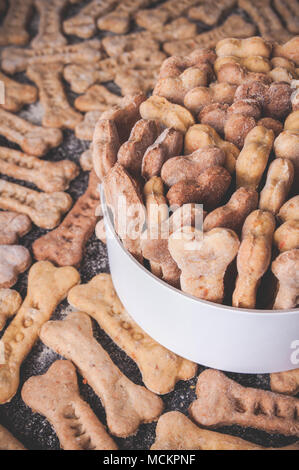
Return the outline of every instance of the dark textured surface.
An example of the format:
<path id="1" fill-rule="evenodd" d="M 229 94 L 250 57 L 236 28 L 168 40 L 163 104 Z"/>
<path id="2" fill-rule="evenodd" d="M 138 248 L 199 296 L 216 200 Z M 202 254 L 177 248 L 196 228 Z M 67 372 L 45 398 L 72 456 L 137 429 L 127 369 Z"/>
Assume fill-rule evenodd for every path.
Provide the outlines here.
<path id="1" fill-rule="evenodd" d="M 0 406 L 0 423 L 6 426 L 28 449 L 59 449 L 59 442 L 53 430 L 46 419 L 28 409 L 20 398 L 20 389 L 10 404 Z M 85 255 L 80 268 L 81 279 L 84 284 L 99 272 L 109 272 L 107 256 L 105 247 L 93 236 L 88 242 Z M 39 341 L 24 362 L 21 369 L 21 384 L 31 376 L 44 373 L 58 356 Z M 138 384 L 142 383 L 140 373 L 135 363 L 122 352 L 94 322 L 94 331 L 96 337 L 120 369 L 132 380 Z M 164 396 L 165 411 L 177 410 L 187 414 L 189 405 L 195 398 L 195 391 L 196 377 L 190 381 L 178 383 L 174 391 Z M 78 163 L 81 153 L 90 145 L 75 138 L 72 132 L 64 131 L 64 144 L 48 153 L 45 159 L 56 160 L 68 158 Z M 221 430 L 228 433 L 247 439 L 264 446 L 279 446 L 294 442 L 296 440 L 280 436 L 272 436 L 265 433 L 250 429 L 243 429 L 235 426 Z M 115 439 L 121 449 L 148 449 L 154 441 L 155 435 L 155 423 L 141 426 L 137 435 L 126 439 Z M 99 399 L 92 391 L 88 385 L 84 385 L 80 376 L 79 382 L 82 395 L 89 403 L 101 421 L 105 423 L 105 413 Z M 228 375 L 243 385 L 269 389 L 269 377 L 265 375 L 256 376 L 250 375 L 230 374 Z M 75 201 L 82 194 L 87 186 L 88 175 L 82 172 L 79 176 L 71 185 L 69 192 Z M 21 242 L 30 249 L 32 242 L 46 232 L 35 227 Z M 37 104 L 23 109 L 21 115 L 38 122 L 38 115 L 39 109 Z M 53 319 L 62 319 L 70 310 L 65 300 L 55 312 Z M 18 283 L 15 287 L 24 298 L 26 293 L 27 275 L 21 276 Z M 37 33 L 38 18 L 35 14 L 30 24 L 31 38 Z M 81 6 L 76 5 L 68 8 L 65 12 L 65 18 L 72 16 Z M 0 137 L 0 145 L 7 145 L 14 148 L 16 147 Z M 17 78 L 21 81 L 28 81 L 24 74 L 18 74 Z M 80 42 L 78 38 L 70 37 L 69 42 Z M 74 101 L 75 93 L 69 93 L 70 102 Z M 111 83 L 108 87 L 117 90 Z M 104 33 L 97 33 L 100 38 Z M 199 373 L 204 369 L 199 366 Z M 203 25 L 199 25 L 200 32 Z M 175 329 L 175 324 L 170 326 Z"/>

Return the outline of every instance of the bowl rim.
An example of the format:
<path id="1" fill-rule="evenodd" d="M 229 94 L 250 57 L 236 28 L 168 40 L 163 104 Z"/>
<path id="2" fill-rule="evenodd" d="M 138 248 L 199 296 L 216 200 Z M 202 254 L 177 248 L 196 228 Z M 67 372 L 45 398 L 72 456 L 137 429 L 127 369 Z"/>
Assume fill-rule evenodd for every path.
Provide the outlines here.
<path id="1" fill-rule="evenodd" d="M 202 299 L 196 297 L 172 286 L 167 283 L 153 274 L 145 267 L 137 261 L 134 257 L 124 246 L 115 230 L 114 223 L 108 210 L 103 185 L 100 183 L 100 193 L 102 213 L 105 221 L 108 225 L 109 229 L 113 235 L 115 240 L 119 247 L 133 264 L 161 287 L 164 289 L 169 289 L 177 295 L 181 295 L 190 300 L 192 300 L 211 308 L 218 310 L 226 310 L 236 315 L 240 314 L 248 316 L 252 316 L 253 313 L 261 317 L 271 319 L 271 316 L 282 315 L 286 316 L 297 315 L 299 314 L 299 308 L 296 308 L 288 310 L 283 309 L 277 310 L 268 310 L 240 308 L 230 306 L 216 303 Z"/>

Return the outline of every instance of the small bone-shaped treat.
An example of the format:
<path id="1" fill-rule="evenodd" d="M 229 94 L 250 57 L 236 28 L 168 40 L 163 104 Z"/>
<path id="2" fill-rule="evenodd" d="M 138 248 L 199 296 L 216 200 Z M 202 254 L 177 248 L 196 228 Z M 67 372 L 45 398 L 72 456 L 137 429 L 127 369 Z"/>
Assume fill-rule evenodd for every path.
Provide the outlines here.
<path id="1" fill-rule="evenodd" d="M 161 170 L 164 163 L 165 162 L 177 155 L 182 151 L 183 145 L 183 137 L 182 133 L 176 130 L 171 128 L 167 128 L 160 134 L 156 140 L 145 152 L 142 161 L 142 168 L 141 170 L 143 178 L 147 180 L 155 176 L 160 175 Z"/>
<path id="2" fill-rule="evenodd" d="M 237 263 L 238 275 L 232 301 L 233 307 L 244 308 L 255 308 L 256 302 L 256 295 L 260 280 L 267 270 L 271 261 L 271 254 L 272 240 L 275 227 L 275 218 L 269 211 L 255 210 L 246 219 L 242 231 L 242 239 L 237 258 Z"/>
<path id="3" fill-rule="evenodd" d="M 60 266 L 75 266 L 79 265 L 82 259 L 86 243 L 94 231 L 98 219 L 96 215 L 96 210 L 100 203 L 98 191 L 98 186 L 99 182 L 97 177 L 93 171 L 90 174 L 88 187 L 85 193 L 78 199 L 76 203 L 60 225 L 55 230 L 44 235 L 33 243 L 32 247 L 34 255 L 37 260 L 49 260 Z"/>
<path id="4" fill-rule="evenodd" d="M 191 127 L 190 127 L 186 134 L 185 138 L 184 147 L 184 151 L 186 155 L 190 154 L 196 150 L 200 148 L 212 146 L 213 147 L 217 147 L 223 150 L 226 155 L 225 168 L 232 174 L 234 173 L 237 159 L 240 153 L 238 148 L 233 144 L 222 139 L 212 127 L 208 125 L 201 124 L 197 124 Z"/>
<path id="5" fill-rule="evenodd" d="M 22 399 L 32 410 L 46 417 L 53 427 L 59 439 L 62 450 L 116 450 L 117 446 L 107 432 L 90 407 L 81 397 L 79 391 L 76 370 L 72 363 L 68 361 L 58 360 L 51 365 L 46 374 L 29 378 L 25 383 L 22 389 Z"/>
<path id="6" fill-rule="evenodd" d="M 70 288 L 71 288 L 80 282 L 80 277 L 78 272 L 72 267 L 56 268 L 48 261 L 35 263 L 31 268 L 29 272 L 28 281 L 27 295 L 23 303 L 16 316 L 12 321 L 1 338 L 5 349 L 5 364 L 0 367 L 0 403 L 2 404 L 10 401 L 17 391 L 19 384 L 19 372 L 21 364 L 32 348 L 38 338 L 39 331 L 42 325 L 49 320 L 56 307 L 66 296 Z"/>
<path id="7" fill-rule="evenodd" d="M 243 187 L 257 189 L 267 164 L 270 153 L 271 152 L 274 140 L 274 134 L 272 130 L 269 130 L 261 126 L 256 126 L 246 136 L 243 149 L 240 153 L 236 163 L 236 180 L 237 188 Z"/>
<path id="8" fill-rule="evenodd" d="M 166 349 L 157 343 L 144 332 L 132 319 L 126 311 L 120 301 L 114 288 L 110 274 L 101 274 L 96 276 L 87 284 L 73 288 L 69 293 L 68 300 L 71 305 L 77 309 L 86 312 L 97 321 L 100 326 L 120 348 L 124 350 L 137 364 L 141 371 L 144 382 L 147 388 L 155 393 L 162 394 L 168 393 L 174 388 L 177 381 L 182 380 L 188 380 L 195 375 L 197 368 L 195 364 L 176 355 Z"/>
<path id="9" fill-rule="evenodd" d="M 167 193 L 167 198 L 169 202 L 170 206 L 181 206 L 188 203 L 194 203 L 203 204 L 206 210 L 212 210 L 219 205 L 222 199 L 226 193 L 231 183 L 231 177 L 229 173 L 225 168 L 218 166 L 213 166 L 208 168 L 192 180 L 182 180 L 174 184 Z"/>
<path id="10" fill-rule="evenodd" d="M 299 248 L 299 213 L 296 220 L 289 220 L 282 224 L 276 231 L 274 235 L 274 243 L 277 247 L 280 252 L 288 251 L 295 248 Z"/>
<path id="11" fill-rule="evenodd" d="M 22 246 L 14 245 L 0 245 L 0 288 L 8 288 L 13 286 L 17 281 L 19 273 L 20 274 L 27 270 L 31 263 L 31 257 L 28 249 Z"/>
<path id="12" fill-rule="evenodd" d="M 297 35 L 283 45 L 275 44 L 274 43 L 273 53 L 273 57 L 283 57 L 292 61 L 296 64 L 297 67 L 299 67 L 299 51 L 298 47 L 299 43 L 299 39 Z"/>
<path id="13" fill-rule="evenodd" d="M 112 10 L 116 4 L 115 0 L 93 0 L 82 8 L 78 13 L 78 14 L 66 20 L 63 24 L 63 28 L 66 34 L 79 36 L 81 38 L 87 39 L 93 36 L 96 31 L 96 19 Z"/>
<path id="14" fill-rule="evenodd" d="M 12 317 L 16 313 L 20 306 L 22 302 L 22 298 L 18 292 L 10 289 L 1 288 L 0 291 L 0 331 L 3 329 L 8 318 Z"/>
<path id="15" fill-rule="evenodd" d="M 280 209 L 279 213 L 278 214 L 278 218 L 283 222 L 285 222 L 291 220 L 298 220 L 299 218 L 299 195 L 297 195 L 290 199 L 286 202 L 284 204 Z"/>
<path id="16" fill-rule="evenodd" d="M 270 448 L 265 448 L 253 443 L 237 437 L 200 428 L 183 414 L 177 411 L 172 411 L 162 415 L 158 421 L 156 429 L 156 439 L 150 450 L 240 450 L 277 450 Z M 277 449 L 278 450 L 298 450 L 299 444 L 295 444 Z"/>
<path id="17" fill-rule="evenodd" d="M 189 127 L 195 124 L 194 118 L 188 110 L 181 106 L 176 104 L 170 103 L 166 98 L 162 97 L 155 95 L 157 96 L 152 96 L 142 103 L 140 107 L 141 118 L 151 120 L 149 119 L 156 120 L 166 127 L 172 128 L 183 133 L 186 133 Z"/>
<path id="18" fill-rule="evenodd" d="M 258 126 L 262 126 L 274 132 L 274 136 L 276 137 L 282 132 L 283 128 L 283 126 L 281 122 L 275 119 L 269 117 L 265 117 L 258 120 L 257 123 Z"/>
<path id="19" fill-rule="evenodd" d="M 50 66 L 46 64 L 37 64 L 29 66 L 27 70 L 27 75 L 37 86 L 39 90 L 39 96 L 44 112 L 42 120 L 42 124 L 46 127 L 74 129 L 78 123 L 82 121 L 83 118 L 81 114 L 74 110 L 69 103 L 62 83 L 63 64 L 57 63 Z"/>
<path id="20" fill-rule="evenodd" d="M 111 433 L 119 437 L 126 437 L 135 434 L 141 422 L 150 422 L 156 420 L 163 410 L 163 403 L 161 399 L 143 387 L 136 385 L 127 378 L 114 364 L 107 353 L 93 336 L 91 319 L 82 312 L 70 313 L 64 321 L 51 321 L 45 324 L 41 330 L 40 337 L 45 344 L 59 354 L 70 360 L 78 367 L 79 371 L 100 398 L 106 412 L 107 424 Z"/>
<path id="21" fill-rule="evenodd" d="M 298 2 L 295 0 L 274 0 L 274 5 L 279 14 L 281 15 L 286 24 L 288 29 L 291 33 L 298 34 L 299 32 L 298 6 Z"/>
<path id="22" fill-rule="evenodd" d="M 195 20 L 200 21 L 210 26 L 215 25 L 218 21 L 222 14 L 226 11 L 230 9 L 235 5 L 236 1 L 234 0 L 213 0 L 207 3 L 202 3 L 191 8 L 188 12 L 188 18 Z"/>
<path id="23" fill-rule="evenodd" d="M 22 450 L 26 450 L 24 446 L 10 433 L 7 429 L 0 425 L 0 450 L 13 451 Z"/>
<path id="24" fill-rule="evenodd" d="M 85 114 L 84 117 L 83 121 L 78 122 L 75 128 L 75 134 L 78 139 L 91 141 L 93 140 L 93 136 L 96 125 L 99 119 L 101 119 L 102 113 L 102 112 L 97 110 L 95 111 L 90 111 Z"/>
<path id="25" fill-rule="evenodd" d="M 295 173 L 295 183 L 298 179 L 299 175 L 299 156 L 298 158 L 299 152 L 299 121 L 298 124 L 298 130 L 285 130 L 279 134 L 274 143 L 274 149 L 276 157 L 280 158 L 289 159 L 292 163 L 294 167 Z"/>
<path id="26" fill-rule="evenodd" d="M 130 28 L 130 22 L 135 12 L 144 7 L 148 6 L 151 2 L 151 0 L 122 0 L 122 2 L 118 3 L 113 11 L 107 14 L 100 17 L 97 21 L 97 25 L 100 30 L 105 30 L 110 31 L 117 34 L 124 34 L 128 32 Z"/>
<path id="27" fill-rule="evenodd" d="M 228 83 L 234 85 L 240 85 L 245 82 L 259 81 L 263 83 L 268 83 L 272 80 L 263 73 L 257 73 L 249 71 L 245 67 L 240 65 L 239 63 L 230 61 L 225 63 L 218 68 L 217 73 L 217 79 L 219 83 Z"/>
<path id="28" fill-rule="evenodd" d="M 173 40 L 164 44 L 163 48 L 166 53 L 170 55 L 184 55 L 189 53 L 197 47 L 214 48 L 219 41 L 228 37 L 246 37 L 251 36 L 256 32 L 256 28 L 253 24 L 246 21 L 239 15 L 235 14 L 232 14 L 219 26 L 209 31 L 204 32 L 198 35 L 194 34 L 189 39 Z"/>
<path id="29" fill-rule="evenodd" d="M 196 297 L 218 303 L 222 303 L 224 295 L 224 276 L 228 266 L 234 259 L 237 254 L 239 246 L 239 241 L 237 236 L 233 231 L 222 228 L 216 228 L 204 234 L 200 231 L 191 227 L 183 227 L 170 236 L 168 243 L 169 252 L 178 265 L 182 272 L 180 280 L 182 290 Z"/>
<path id="30" fill-rule="evenodd" d="M 5 49 L 2 54 L 2 69 L 9 74 L 13 74 L 17 72 L 25 71 L 29 66 L 37 64 L 44 64 L 48 65 L 60 62 L 64 64 L 77 63 L 85 63 L 97 61 L 101 58 L 101 41 L 94 39 L 96 40 L 87 41 L 77 44 L 53 47 L 50 45 L 40 50 L 15 48 Z"/>
<path id="31" fill-rule="evenodd" d="M 152 94 L 164 97 L 174 103 L 182 105 L 184 104 L 184 98 L 189 91 L 200 86 L 207 86 L 212 78 L 213 74 L 211 67 L 207 63 L 200 66 L 195 66 L 188 68 L 178 77 L 174 77 L 160 78 L 157 83 Z"/>
<path id="32" fill-rule="evenodd" d="M 209 369 L 205 371 L 199 376 L 196 388 L 197 400 L 193 402 L 189 410 L 191 417 L 199 424 L 206 427 L 214 427 L 232 425 L 236 424 L 245 427 L 251 427 L 275 434 L 282 434 L 288 436 L 299 436 L 299 426 L 297 418 L 298 414 L 299 400 L 292 397 L 288 397 L 263 390 L 243 387 L 227 377 L 222 373 L 218 371 Z"/>
<path id="33" fill-rule="evenodd" d="M 294 179 L 294 168 L 292 162 L 288 159 L 277 158 L 270 164 L 265 185 L 260 194 L 259 208 L 263 210 L 268 210 L 274 214 L 278 213 L 281 207 L 286 200 Z"/>
<path id="34" fill-rule="evenodd" d="M 41 160 L 37 158 L 9 148 L 4 147 L 0 147 L 0 173 L 18 179 L 27 181 L 34 184 L 43 191 L 48 192 L 62 191 L 67 190 L 71 181 L 78 176 L 79 170 L 76 164 L 69 160 L 64 160 L 56 162 Z"/>
<path id="35" fill-rule="evenodd" d="M 240 58 L 233 55 L 231 56 L 223 56 L 217 58 L 214 64 L 214 69 L 217 75 L 223 65 L 230 63 L 231 64 L 238 64 L 246 69 L 251 72 L 260 73 L 269 73 L 272 67 L 270 62 L 267 58 L 260 56 L 254 56 L 244 57 Z M 264 81 L 264 77 L 261 74 L 260 79 Z"/>
<path id="36" fill-rule="evenodd" d="M 111 93 L 106 87 L 99 85 L 94 85 L 89 88 L 85 94 L 80 96 L 76 99 L 74 104 L 77 109 L 83 112 L 94 111 L 105 111 L 114 105 L 117 105 L 121 103 L 122 98 L 114 93 Z"/>
<path id="37" fill-rule="evenodd" d="M 204 222 L 204 231 L 209 231 L 214 228 L 219 227 L 227 228 L 235 231 L 239 233 L 247 216 L 258 207 L 258 194 L 255 190 L 242 187 L 234 192 L 227 204 L 214 210 L 207 215 Z"/>
<path id="38" fill-rule="evenodd" d="M 20 238 L 27 234 L 31 229 L 31 222 L 28 216 L 14 212 L 4 211 L 0 211 L 0 245 L 9 245 L 16 244 Z"/>
<path id="39" fill-rule="evenodd" d="M 273 309 L 291 309 L 297 307 L 299 300 L 299 249 L 291 249 L 293 250 L 286 251 L 280 254 L 272 263 L 272 270 L 279 282 L 279 286 Z"/>
<path id="40" fill-rule="evenodd" d="M 67 193 L 61 192 L 56 192 L 48 194 L 35 191 L 20 185 L 8 182 L 4 180 L 0 179 L 0 208 L 6 210 L 15 211 L 29 216 L 33 223 L 42 228 L 47 229 L 52 229 L 58 225 L 62 217 L 70 208 L 72 204 L 72 199 Z"/>
<path id="41" fill-rule="evenodd" d="M 150 120 L 140 119 L 134 126 L 130 134 L 128 141 L 123 144 L 119 149 L 117 157 L 118 163 L 122 165 L 129 173 L 135 176 L 140 175 L 141 171 L 142 162 L 146 149 L 156 141 L 159 133 L 159 127 L 155 120 Z"/>
<path id="42" fill-rule="evenodd" d="M 194 67 L 200 67 L 204 65 L 208 65 L 212 66 L 214 64 L 216 57 L 215 53 L 212 50 L 204 48 L 198 48 L 186 56 L 173 56 L 168 58 L 164 60 L 161 66 L 159 74 L 159 79 L 168 78 L 172 78 L 179 77 L 186 69 Z"/>
<path id="43" fill-rule="evenodd" d="M 137 183 L 121 165 L 117 162 L 109 171 L 103 181 L 103 185 L 105 193 L 106 200 L 112 211 L 114 216 L 114 222 L 116 231 L 123 242 L 125 247 L 134 257 L 142 263 L 143 259 L 141 249 L 140 238 L 145 220 L 145 208 L 143 204 L 142 196 L 137 186 Z"/>
<path id="44" fill-rule="evenodd" d="M 156 83 L 157 78 L 159 70 L 159 67 L 147 68 L 141 69 L 128 69 L 123 68 L 118 70 L 115 76 L 114 82 L 120 89 L 122 95 L 125 96 L 128 94 L 133 94 L 142 91 L 145 93 L 152 91 Z"/>
<path id="45" fill-rule="evenodd" d="M 8 77 L 0 71 L 0 82 L 4 83 L 5 91 L 5 102 L 2 104 L 0 106 L 1 107 L 8 111 L 14 112 L 18 112 L 24 105 L 29 104 L 36 103 L 38 95 L 37 90 L 34 86 L 17 82 Z"/>
<path id="46" fill-rule="evenodd" d="M 239 58 L 245 59 L 249 57 L 256 56 L 267 58 L 270 58 L 271 54 L 272 48 L 271 44 L 261 37 L 255 36 L 256 37 L 245 38 L 247 39 L 226 38 L 218 42 L 216 46 L 216 53 L 218 57 L 233 56 Z"/>
<path id="47" fill-rule="evenodd" d="M 192 180 L 208 168 L 215 166 L 222 166 L 225 162 L 226 156 L 223 150 L 217 147 L 204 147 L 196 150 L 189 155 L 183 156 L 173 157 L 167 160 L 164 164 L 161 171 L 161 176 L 165 184 L 170 187 L 181 181 L 188 180 Z"/>
<path id="48" fill-rule="evenodd" d="M 57 47 L 65 45 L 67 42 L 66 38 L 61 34 L 60 25 L 60 16 L 63 9 L 69 1 L 67 0 L 34 0 L 34 3 L 39 13 L 40 18 L 39 25 L 39 30 L 37 35 L 32 41 L 30 46 L 34 49 L 41 49 L 48 46 Z"/>
<path id="49" fill-rule="evenodd" d="M 119 138 L 116 126 L 113 120 L 104 119 L 100 119 L 96 125 L 93 137 L 92 163 L 95 171 L 100 180 L 102 181 L 109 171 L 117 161 L 117 156 L 120 145 Z"/>
<path id="50" fill-rule="evenodd" d="M 40 126 L 35 125 L 3 109 L 0 109 L 0 133 L 9 140 L 19 145 L 26 153 L 39 157 L 45 154 L 49 150 L 54 147 L 57 147 L 62 141 L 63 136 L 60 130 L 56 129 L 46 129 Z"/>
<path id="51" fill-rule="evenodd" d="M 6 16 L 0 28 L 0 46 L 13 45 L 24 45 L 28 43 L 29 39 L 29 35 L 26 29 L 27 22 L 31 14 L 32 10 L 33 0 L 11 0 L 9 3 L 9 8 Z"/>
<path id="52" fill-rule="evenodd" d="M 194 88 L 188 92 L 185 96 L 184 101 L 184 106 L 192 112 L 196 114 L 200 113 L 203 107 L 206 106 L 217 103 L 230 105 L 233 103 L 236 90 L 237 86 L 226 83 L 213 83 L 208 87 L 198 87 Z"/>

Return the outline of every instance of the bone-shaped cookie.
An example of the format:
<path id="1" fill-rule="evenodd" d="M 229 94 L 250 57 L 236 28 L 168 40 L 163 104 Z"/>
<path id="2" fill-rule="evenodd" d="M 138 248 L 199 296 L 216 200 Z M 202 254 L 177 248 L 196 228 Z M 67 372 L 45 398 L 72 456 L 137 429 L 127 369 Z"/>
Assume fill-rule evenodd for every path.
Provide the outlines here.
<path id="1" fill-rule="evenodd" d="M 109 435 L 88 404 L 81 398 L 78 386 L 76 370 L 72 363 L 68 361 L 58 360 L 51 365 L 46 374 L 29 378 L 25 383 L 22 389 L 22 399 L 32 410 L 45 416 L 49 421 L 53 427 L 59 439 L 61 448 L 65 450 L 116 450 L 117 446 Z"/>
<path id="2" fill-rule="evenodd" d="M 7 429 L 0 425 L 0 450 L 14 451 L 19 450 L 25 450 L 25 447 L 10 433 Z"/>
<path id="3" fill-rule="evenodd" d="M 37 158 L 9 148 L 4 147 L 0 147 L 0 173 L 17 179 L 26 181 L 34 184 L 43 191 L 48 192 L 62 191 L 67 190 L 71 181 L 78 176 L 79 170 L 76 164 L 69 160 L 64 160 L 56 162 L 41 160 Z"/>
<path id="4" fill-rule="evenodd" d="M 39 157 L 45 154 L 50 148 L 57 147 L 62 141 L 62 134 L 60 130 L 56 129 L 46 129 L 40 126 L 35 125 L 3 109 L 0 109 L 0 133 L 9 140 L 17 144 L 26 152 L 32 155 Z"/>
<path id="5" fill-rule="evenodd" d="M 119 69 L 116 74 L 114 81 L 116 85 L 120 88 L 122 96 L 125 96 L 129 94 L 134 94 L 141 91 L 145 93 L 152 91 L 155 85 L 159 71 L 159 67 L 152 67 L 154 68 L 134 69 Z"/>
<path id="6" fill-rule="evenodd" d="M 100 17 L 97 22 L 98 29 L 110 31 L 117 34 L 123 34 L 127 33 L 130 27 L 130 21 L 135 12 L 136 12 L 141 8 L 145 7 L 151 4 L 153 0 L 123 0 L 118 3 L 113 11 L 107 14 Z"/>
<path id="7" fill-rule="evenodd" d="M 6 16 L 0 28 L 0 45 L 2 46 L 11 45 L 9 44 L 22 45 L 27 44 L 29 39 L 29 35 L 26 29 L 27 22 L 31 14 L 32 8 L 33 0 L 11 0 L 9 3 L 9 8 Z"/>
<path id="8" fill-rule="evenodd" d="M 64 321 L 50 321 L 41 329 L 40 338 L 47 346 L 73 362 L 78 368 L 80 373 L 86 380 L 100 398 L 105 409 L 108 427 L 111 433 L 119 437 L 126 437 L 135 433 L 142 422 L 150 422 L 156 420 L 161 413 L 163 408 L 161 399 L 141 386 L 137 386 L 121 373 L 111 360 L 107 353 L 93 337 L 91 320 L 86 314 L 78 312 L 68 315 Z"/>
<path id="9" fill-rule="evenodd" d="M 49 47 L 49 45 L 53 47 L 62 46 L 66 44 L 67 42 L 66 38 L 61 34 L 60 23 L 60 18 L 61 12 L 68 2 L 68 0 L 34 0 L 34 3 L 38 11 L 40 17 L 39 24 L 39 28 L 37 36 L 32 40 L 31 45 L 32 49 L 41 49 L 45 47 Z"/>
<path id="10" fill-rule="evenodd" d="M 93 139 L 92 162 L 95 171 L 97 175 L 100 179 L 102 181 L 109 171 L 117 161 L 117 156 L 120 145 L 118 133 L 115 124 L 113 120 L 104 119 L 100 119 L 96 125 L 94 134 Z"/>
<path id="11" fill-rule="evenodd" d="M 298 36 L 295 36 L 283 45 L 275 44 L 273 48 L 273 57 L 283 57 L 292 61 L 296 64 L 297 68 L 299 65 L 299 57 L 298 46 L 299 40 Z"/>
<path id="12" fill-rule="evenodd" d="M 272 270 L 279 282 L 278 290 L 274 304 L 273 309 L 291 309 L 297 307 L 299 300 L 299 249 L 291 249 L 293 250 L 286 251 L 280 254 L 272 263 Z"/>
<path id="13" fill-rule="evenodd" d="M 42 124 L 46 127 L 74 129 L 77 124 L 81 122 L 83 118 L 81 114 L 74 110 L 68 101 L 62 82 L 63 64 L 57 63 L 50 66 L 46 64 L 35 64 L 28 67 L 27 72 L 28 77 L 36 84 L 39 90 L 39 96 L 44 112 L 42 119 Z"/>
<path id="14" fill-rule="evenodd" d="M 87 284 L 73 288 L 69 293 L 68 298 L 69 303 L 78 310 L 86 312 L 98 322 L 100 326 L 120 348 L 124 350 L 137 364 L 141 371 L 144 383 L 148 389 L 158 394 L 163 394 L 168 393 L 174 388 L 177 381 L 182 380 L 188 380 L 195 375 L 197 368 L 195 364 L 176 355 L 166 349 L 151 338 L 134 322 L 124 308 L 118 297 L 109 274 L 101 274 L 96 276 Z"/>
<path id="15" fill-rule="evenodd" d="M 16 245 L 0 245 L 0 288 L 8 288 L 13 286 L 17 281 L 18 275 L 24 272 L 30 266 L 31 262 L 31 257 L 28 249 L 22 246 Z"/>
<path id="16" fill-rule="evenodd" d="M 96 210 L 100 203 L 98 189 L 99 181 L 94 172 L 90 173 L 88 189 L 77 201 L 71 210 L 60 225 L 55 230 L 44 235 L 33 243 L 32 247 L 34 255 L 37 260 L 42 260 L 46 259 L 51 261 L 60 266 L 66 266 L 71 265 L 75 266 L 79 265 L 82 259 L 85 246 L 88 240 L 94 231 L 96 223 L 98 219 L 96 215 Z"/>
<path id="17" fill-rule="evenodd" d="M 3 329 L 8 318 L 12 317 L 16 313 L 20 306 L 22 302 L 22 298 L 18 292 L 10 289 L 1 288 L 0 291 L 0 331 Z"/>
<path id="18" fill-rule="evenodd" d="M 2 54 L 2 69 L 6 72 L 12 74 L 18 72 L 25 71 L 27 67 L 36 64 L 51 64 L 60 62 L 64 64 L 77 63 L 85 63 L 97 61 L 101 58 L 101 41 L 95 39 L 77 44 L 53 47 L 51 45 L 40 50 L 15 48 L 5 49 Z"/>
<path id="19" fill-rule="evenodd" d="M 169 252 L 178 265 L 182 272 L 181 277 L 181 287 L 183 291 L 202 299 L 208 300 L 217 303 L 222 303 L 224 295 L 224 276 L 228 266 L 232 262 L 236 256 L 239 248 L 239 241 L 237 236 L 233 231 L 223 228 L 216 228 L 204 234 L 198 230 L 191 227 L 185 227 L 172 234 L 169 239 L 168 244 Z"/>
<path id="20" fill-rule="evenodd" d="M 74 35 L 78 36 L 85 39 L 90 38 L 96 31 L 96 19 L 112 10 L 116 3 L 116 0 L 93 0 L 81 9 L 78 14 L 64 21 L 63 26 L 64 30 L 67 34 Z"/>
<path id="21" fill-rule="evenodd" d="M 31 229 L 31 222 L 28 216 L 14 212 L 4 211 L 0 211 L 0 245 L 9 245 L 16 244 L 21 237 L 28 233 Z"/>
<path id="22" fill-rule="evenodd" d="M 193 402 L 189 410 L 191 417 L 199 424 L 203 426 L 212 427 L 231 425 L 235 424 L 246 427 L 250 427 L 263 430 L 269 433 L 276 433 L 288 436 L 299 436 L 299 431 L 298 414 L 299 400 L 295 398 L 289 397 L 258 389 L 244 387 L 228 378 L 221 372 L 214 370 L 206 370 L 199 376 L 196 388 L 197 400 Z"/>
<path id="23" fill-rule="evenodd" d="M 0 404 L 5 403 L 11 400 L 17 391 L 19 383 L 19 371 L 21 364 L 32 348 L 38 338 L 39 331 L 42 325 L 49 320 L 56 307 L 66 296 L 70 289 L 80 282 L 80 277 L 78 272 L 72 267 L 56 268 L 49 262 L 43 261 L 34 264 L 29 271 L 28 282 L 27 295 L 23 303 L 16 316 L 9 325 L 1 339 L 4 345 L 5 355 L 5 364 L 0 367 Z"/>
<path id="24" fill-rule="evenodd" d="M 95 111 L 91 111 L 87 112 L 84 116 L 84 119 L 76 125 L 75 130 L 75 134 L 78 139 L 92 141 L 95 128 L 98 121 L 101 117 L 102 113 L 102 111 L 96 110 Z"/>
<path id="25" fill-rule="evenodd" d="M 179 3 L 175 0 L 167 0 L 167 1 L 153 8 L 142 10 L 137 11 L 135 18 L 136 22 L 139 26 L 151 31 L 156 32 L 160 31 L 163 26 L 167 21 L 175 19 L 182 16 L 187 10 L 198 2 L 198 0 L 181 0 Z"/>
<path id="26" fill-rule="evenodd" d="M 2 209 L 14 211 L 28 215 L 33 222 L 38 226 L 42 228 L 49 229 L 56 227 L 59 223 L 63 214 L 69 210 L 72 204 L 72 199 L 67 193 L 61 192 L 56 192 L 48 194 L 35 191 L 17 184 L 11 183 L 4 180 L 0 179 L 0 208 Z"/>
<path id="27" fill-rule="evenodd" d="M 188 18 L 195 20 L 200 21 L 210 26 L 216 24 L 221 16 L 224 12 L 230 9 L 235 5 L 236 1 L 234 0 L 213 0 L 209 2 L 195 2 L 200 4 L 191 8 L 188 12 Z"/>
<path id="28" fill-rule="evenodd" d="M 183 414 L 177 411 L 172 411 L 162 415 L 158 421 L 156 429 L 156 439 L 150 450 L 240 450 L 277 450 L 272 448 L 266 448 L 242 439 L 238 437 L 212 431 L 200 428 L 190 420 Z M 299 444 L 295 444 L 277 449 L 278 450 L 298 450 Z"/>
<path id="29" fill-rule="evenodd" d="M 111 107 L 111 106 L 120 104 L 122 98 L 120 96 L 110 92 L 106 87 L 99 85 L 92 85 L 86 92 L 86 93 L 80 96 L 75 100 L 74 104 L 77 109 L 83 112 L 94 111 L 105 111 Z"/>
<path id="30" fill-rule="evenodd" d="M 29 104 L 36 102 L 38 94 L 37 95 L 37 90 L 34 86 L 17 82 L 18 81 L 13 80 L 1 72 L 0 73 L 0 82 L 4 83 L 5 91 L 5 101 L 0 107 L 2 107 L 8 111 L 14 112 L 18 112 L 24 105 Z"/>
<path id="31" fill-rule="evenodd" d="M 260 194 L 260 200 L 259 205 L 260 209 L 269 211 L 276 215 L 286 200 L 294 179 L 294 167 L 290 159 L 277 158 L 270 164 L 265 185 Z"/>

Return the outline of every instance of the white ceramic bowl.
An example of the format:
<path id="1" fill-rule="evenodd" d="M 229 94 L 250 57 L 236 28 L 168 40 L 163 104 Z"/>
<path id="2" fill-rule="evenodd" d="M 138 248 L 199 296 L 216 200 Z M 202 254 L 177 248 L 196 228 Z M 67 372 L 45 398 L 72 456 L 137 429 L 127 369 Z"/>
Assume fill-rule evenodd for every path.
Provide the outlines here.
<path id="1" fill-rule="evenodd" d="M 116 235 L 111 217 L 107 210 L 103 191 L 101 191 L 102 204 L 106 230 L 108 251 L 111 274 L 116 290 L 122 302 L 135 321 L 153 338 L 165 347 L 183 357 L 205 366 L 231 372 L 246 373 L 264 373 L 277 372 L 299 368 L 299 308 L 290 311 L 254 310 L 233 308 L 197 299 L 170 286 L 153 275 L 132 257 Z"/>

